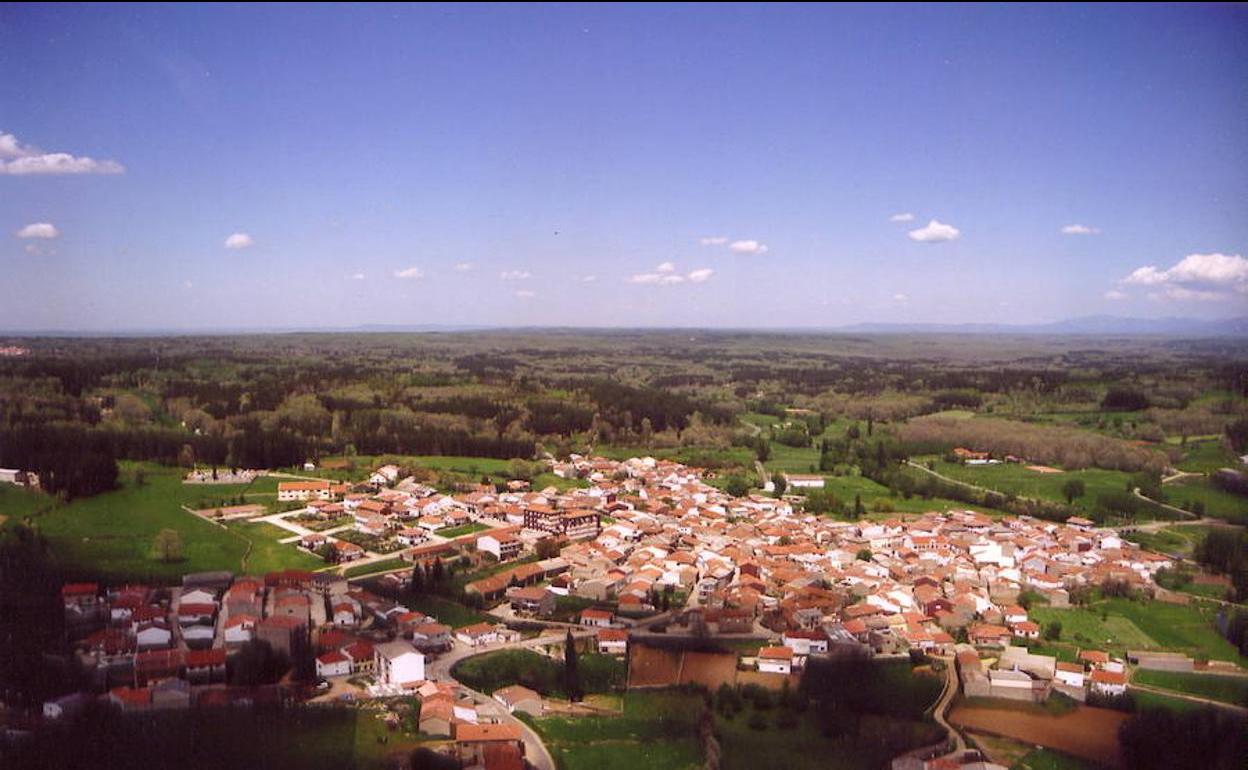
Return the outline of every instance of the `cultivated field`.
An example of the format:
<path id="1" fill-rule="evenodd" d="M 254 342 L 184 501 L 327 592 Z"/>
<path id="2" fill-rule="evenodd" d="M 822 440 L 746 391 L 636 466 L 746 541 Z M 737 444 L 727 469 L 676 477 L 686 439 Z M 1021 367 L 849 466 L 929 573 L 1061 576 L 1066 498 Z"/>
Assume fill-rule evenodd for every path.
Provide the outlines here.
<path id="1" fill-rule="evenodd" d="M 1008 737 L 1053 749 L 1108 766 L 1121 767 L 1121 760 L 1117 737 L 1118 727 L 1128 718 L 1127 714 L 1118 711 L 1082 706 L 1062 715 L 1047 714 L 1041 709 L 1034 710 L 971 708 L 959 706 L 950 713 L 949 718 L 953 723 L 970 729 Z"/>

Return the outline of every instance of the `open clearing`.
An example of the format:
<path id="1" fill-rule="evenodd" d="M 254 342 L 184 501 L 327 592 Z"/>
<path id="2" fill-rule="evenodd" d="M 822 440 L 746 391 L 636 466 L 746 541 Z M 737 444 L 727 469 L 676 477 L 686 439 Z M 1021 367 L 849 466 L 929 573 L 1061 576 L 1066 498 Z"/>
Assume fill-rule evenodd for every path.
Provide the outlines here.
<path id="1" fill-rule="evenodd" d="M 1130 716 L 1120 711 L 1082 706 L 1060 716 L 1009 709 L 969 708 L 960 705 L 949 714 L 950 722 L 970 729 L 1012 738 L 1035 745 L 1039 745 L 1113 767 L 1121 767 L 1121 760 L 1117 738 L 1119 726 Z"/>

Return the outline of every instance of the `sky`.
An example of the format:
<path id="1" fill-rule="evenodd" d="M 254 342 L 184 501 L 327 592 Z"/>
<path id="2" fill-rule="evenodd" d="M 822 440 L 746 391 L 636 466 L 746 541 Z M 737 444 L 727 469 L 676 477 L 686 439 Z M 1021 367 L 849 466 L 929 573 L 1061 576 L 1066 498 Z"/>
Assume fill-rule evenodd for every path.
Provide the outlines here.
<path id="1" fill-rule="evenodd" d="M 825 327 L 864 322 L 1037 323 L 1087 315 L 1219 318 L 1248 315 L 1248 6 L 419 6 L 76 6 L 8 3 L 0 12 L 0 330 L 186 330 L 387 325 Z"/>

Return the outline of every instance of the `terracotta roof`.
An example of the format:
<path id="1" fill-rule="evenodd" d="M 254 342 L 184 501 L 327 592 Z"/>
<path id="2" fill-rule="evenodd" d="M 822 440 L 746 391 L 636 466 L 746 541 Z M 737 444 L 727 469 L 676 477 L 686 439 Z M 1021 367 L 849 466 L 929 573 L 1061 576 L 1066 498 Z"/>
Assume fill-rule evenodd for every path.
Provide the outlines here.
<path id="1" fill-rule="evenodd" d="M 523 740 L 519 727 L 511 724 L 461 724 L 456 727 L 456 741 L 461 742 L 514 741 Z"/>

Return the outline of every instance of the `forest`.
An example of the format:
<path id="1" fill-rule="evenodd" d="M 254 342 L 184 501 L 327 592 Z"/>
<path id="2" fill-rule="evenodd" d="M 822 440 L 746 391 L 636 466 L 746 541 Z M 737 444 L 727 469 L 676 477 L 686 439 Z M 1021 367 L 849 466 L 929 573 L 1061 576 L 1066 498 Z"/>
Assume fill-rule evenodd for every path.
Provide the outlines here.
<path id="1" fill-rule="evenodd" d="M 899 472 L 898 463 L 910 457 L 945 454 L 959 445 L 1071 470 L 1090 468 L 1157 474 L 1181 461 L 1197 443 L 1218 467 L 1248 450 L 1248 345 L 1233 338 L 1197 341 L 1165 338 L 1036 338 L 649 331 L 553 331 L 425 334 L 299 334 L 220 337 L 38 338 L 0 340 L 30 348 L 30 356 L 0 359 L 0 466 L 35 471 L 49 493 L 79 498 L 116 485 L 116 460 L 150 461 L 180 467 L 287 468 L 330 455 L 444 455 L 508 459 L 622 447 L 651 452 L 695 452 L 710 465 L 751 473 L 750 461 L 793 451 L 814 451 L 813 470 L 831 472 L 843 466 L 905 493 L 954 496 L 931 479 Z M 1218 489 L 1234 495 L 1237 478 L 1223 478 Z"/>

